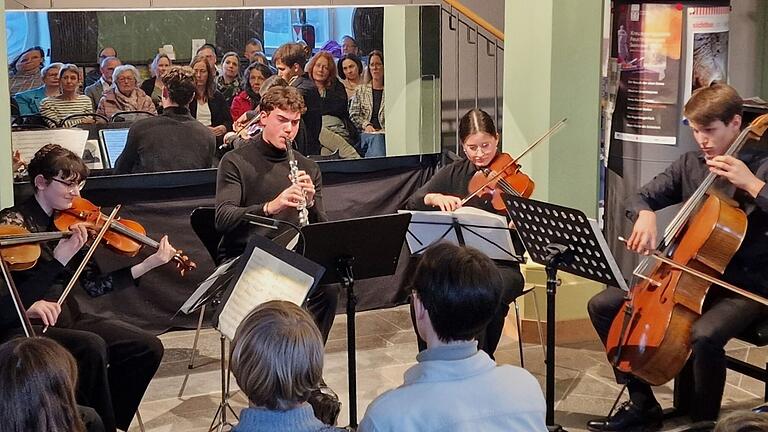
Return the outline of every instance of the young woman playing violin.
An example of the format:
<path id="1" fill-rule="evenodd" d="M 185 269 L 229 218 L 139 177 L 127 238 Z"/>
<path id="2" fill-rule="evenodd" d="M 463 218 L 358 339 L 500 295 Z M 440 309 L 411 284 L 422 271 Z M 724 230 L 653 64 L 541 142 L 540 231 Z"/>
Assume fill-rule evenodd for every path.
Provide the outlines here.
<path id="1" fill-rule="evenodd" d="M 70 351 L 77 360 L 80 377 L 77 390 L 78 403 L 94 408 L 102 418 L 107 431 L 126 430 L 133 418 L 143 395 L 163 356 L 163 346 L 157 337 L 125 322 L 80 312 L 75 296 L 69 297 L 60 307 L 57 301 L 83 256 L 81 251 L 89 236 L 89 229 L 83 223 L 70 226 L 71 235 L 53 246 L 42 244 L 41 256 L 36 265 L 28 270 L 14 272 L 13 276 L 28 316 L 50 327 L 44 335 L 57 341 Z M 74 198 L 79 196 L 89 171 L 79 157 L 58 145 L 48 144 L 37 152 L 27 168 L 35 195 L 23 203 L 0 211 L 0 223 L 19 225 L 32 232 L 53 231 L 55 213 L 70 208 Z M 98 296 L 113 290 L 136 286 L 139 277 L 151 270 L 168 262 L 174 255 L 174 250 L 165 236 L 160 242 L 158 250 L 140 263 L 130 267 L 103 274 L 95 263 L 88 264 L 79 279 L 79 284 L 90 296 Z M 21 324 L 8 296 L 0 296 L 0 342 L 21 333 Z"/>
<path id="2" fill-rule="evenodd" d="M 711 189 L 734 199 L 746 214 L 747 228 L 740 246 L 726 267 L 721 280 L 764 297 L 768 294 L 768 242 L 768 190 L 765 186 L 768 175 L 768 155 L 765 151 L 766 133 L 757 146 L 743 146 L 735 156 L 727 154 L 739 135 L 742 127 L 742 99 L 733 88 L 725 84 L 715 84 L 697 90 L 685 105 L 684 112 L 700 150 L 684 154 L 626 201 L 626 215 L 635 221 L 626 247 L 635 252 L 647 254 L 657 248 L 656 210 L 687 201 L 695 193 L 710 172 L 718 176 Z M 724 347 L 730 339 L 740 334 L 766 313 L 766 308 L 755 301 L 714 286 L 706 294 L 701 315 L 694 321 L 688 338 L 691 348 L 691 355 L 688 360 L 693 376 L 692 400 L 682 402 L 690 409 L 691 419 L 696 422 L 717 420 L 726 379 L 726 356 Z M 662 412 L 649 384 L 632 375 L 617 371 L 618 380 L 627 384 L 630 397 L 612 416 L 588 422 L 588 429 L 595 431 L 618 431 L 661 426 Z M 593 324 L 604 344 L 609 340 L 609 331 L 616 316 L 623 311 L 625 293 L 617 288 L 610 287 L 590 299 L 588 309 Z"/>
<path id="3" fill-rule="evenodd" d="M 497 148 L 499 139 L 493 120 L 485 111 L 474 109 L 464 114 L 459 123 L 459 135 L 466 158 L 447 165 L 438 172 L 407 201 L 406 208 L 410 210 L 432 210 L 453 211 L 462 206 L 462 197 L 469 195 L 468 187 L 473 176 L 480 170 L 488 166 L 499 153 Z M 496 261 L 504 283 L 505 290 L 502 294 L 502 301 L 498 311 L 492 318 L 485 330 L 478 338 L 479 347 L 492 357 L 498 344 L 510 303 L 521 294 L 524 284 L 524 280 L 517 262 L 505 261 Z M 496 212 L 488 195 L 478 195 L 470 199 L 463 205 L 475 207 L 491 212 Z M 518 237 L 514 232 L 512 237 L 517 250 L 522 250 Z M 420 350 L 426 346 L 419 339 Z"/>

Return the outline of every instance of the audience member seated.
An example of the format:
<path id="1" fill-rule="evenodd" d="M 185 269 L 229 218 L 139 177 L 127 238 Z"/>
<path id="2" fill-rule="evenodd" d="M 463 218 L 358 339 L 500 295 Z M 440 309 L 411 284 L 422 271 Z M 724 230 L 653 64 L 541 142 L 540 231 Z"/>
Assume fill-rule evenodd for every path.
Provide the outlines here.
<path id="1" fill-rule="evenodd" d="M 13 339 L 0 346 L 0 416 L 3 420 L 2 430 L 12 432 L 70 432 L 103 431 L 104 427 L 98 414 L 92 408 L 80 407 L 76 404 L 75 389 L 78 374 L 75 360 L 67 350 L 52 339 L 39 337 Z"/>
<path id="2" fill-rule="evenodd" d="M 11 97 L 17 93 L 33 89 L 43 85 L 42 78 L 40 73 L 45 61 L 45 53 L 41 47 L 35 46 L 24 51 L 9 64 L 9 87 Z"/>
<path id="3" fill-rule="evenodd" d="M 162 93 L 163 113 L 156 117 L 142 119 L 133 123 L 129 131 L 125 148 L 115 164 L 115 174 L 198 169 L 212 167 L 216 141 L 211 131 L 191 116 L 187 106 L 195 96 L 195 80 L 194 73 L 190 67 L 173 66 L 169 71 L 162 75 L 163 87 Z"/>
<path id="4" fill-rule="evenodd" d="M 276 73 L 276 68 L 274 68 L 267 57 L 264 53 L 255 53 L 253 57 L 254 57 L 254 61 L 251 63 L 260 63 L 264 65 L 269 67 L 273 74 Z"/>
<path id="5" fill-rule="evenodd" d="M 122 65 L 115 68 L 113 75 L 113 85 L 105 91 L 98 105 L 97 113 L 110 118 L 116 113 L 130 111 L 142 111 L 150 113 L 154 115 L 157 111 L 154 104 L 149 96 L 142 90 L 138 88 L 138 84 L 140 77 L 138 70 L 132 65 Z M 140 118 L 138 114 L 124 117 L 125 121 Z"/>
<path id="6" fill-rule="evenodd" d="M 70 64 L 64 64 L 59 71 L 59 83 L 61 94 L 57 96 L 44 98 L 40 105 L 40 113 L 49 118 L 57 123 L 48 126 L 54 127 L 65 118 L 71 115 L 93 113 L 93 108 L 90 97 L 77 93 L 80 81 L 80 74 L 79 69 L 76 65 Z M 82 117 L 69 120 L 62 126 L 67 127 L 71 127 L 81 123 L 93 123 L 95 120 L 89 117 Z"/>
<path id="7" fill-rule="evenodd" d="M 172 66 L 172 62 L 168 55 L 164 53 L 160 53 L 155 56 L 150 66 L 151 77 L 143 81 L 140 87 L 143 92 L 151 98 L 154 105 L 158 113 L 162 113 L 162 96 L 163 82 L 161 78 L 170 68 Z"/>
<path id="8" fill-rule="evenodd" d="M 764 413 L 758 413 L 747 410 L 735 411 L 719 419 L 716 424 L 713 432 L 761 432 L 768 431 L 768 416 Z"/>
<path id="9" fill-rule="evenodd" d="M 337 61 L 337 65 L 338 75 L 347 93 L 348 100 L 352 98 L 357 88 L 362 82 L 363 65 L 359 57 L 353 54 L 347 54 Z"/>
<path id="10" fill-rule="evenodd" d="M 53 63 L 41 69 L 41 74 L 43 85 L 34 89 L 18 93 L 14 97 L 18 107 L 20 115 L 30 115 L 39 113 L 41 101 L 47 97 L 57 96 L 60 94 L 59 81 L 59 73 L 62 63 Z"/>
<path id="11" fill-rule="evenodd" d="M 280 431 L 303 432 L 326 432 L 343 430 L 323 424 L 316 418 L 308 402 L 311 392 L 319 386 L 322 374 L 324 349 L 320 333 L 309 314 L 295 304 L 283 301 L 271 301 L 258 306 L 239 326 L 232 344 L 231 368 L 238 385 L 248 398 L 250 406 L 241 411 L 239 424 L 234 427 L 233 432 Z"/>
<path id="12" fill-rule="evenodd" d="M 92 102 L 92 110 L 96 110 L 103 94 L 106 90 L 112 86 L 113 82 L 113 74 L 115 69 L 122 64 L 119 58 L 113 57 L 108 57 L 101 61 L 100 70 L 101 76 L 98 81 L 85 88 L 84 94 L 90 98 Z"/>
<path id="13" fill-rule="evenodd" d="M 343 86 L 338 79 L 334 60 L 330 53 L 321 51 L 310 60 L 308 67 L 309 73 L 317 88 L 321 98 L 322 126 L 320 134 L 321 154 L 326 155 L 337 152 L 342 159 L 357 159 L 361 157 L 353 146 L 356 142 L 358 137 L 355 126 L 349 118 L 347 96 Z"/>
<path id="14" fill-rule="evenodd" d="M 230 116 L 229 108 L 222 94 L 215 89 L 215 68 L 204 55 L 198 55 L 191 61 L 190 66 L 194 71 L 196 90 L 196 95 L 189 106 L 191 115 L 204 125 L 208 127 L 212 133 L 216 136 L 217 144 L 217 148 L 223 146 L 223 137 L 232 127 L 232 120 Z"/>
<path id="15" fill-rule="evenodd" d="M 97 67 L 91 70 L 85 75 L 84 86 L 87 87 L 93 84 L 99 80 L 101 76 L 100 66 L 103 60 L 109 57 L 118 57 L 117 52 L 113 47 L 104 47 L 99 53 L 97 60 Z"/>
<path id="16" fill-rule="evenodd" d="M 352 55 L 359 56 L 360 54 L 356 40 L 352 36 L 346 35 L 342 37 L 341 41 L 342 55 Z"/>
<path id="17" fill-rule="evenodd" d="M 256 54 L 264 54 L 263 44 L 261 40 L 257 38 L 252 38 L 247 41 L 245 47 L 243 57 L 247 60 L 248 64 L 252 63 L 256 61 Z"/>
<path id="18" fill-rule="evenodd" d="M 235 52 L 227 52 L 222 58 L 220 71 L 215 81 L 217 90 L 224 96 L 227 106 L 231 106 L 232 101 L 239 92 L 242 86 L 242 79 L 240 75 L 240 64 L 239 55 Z"/>
<path id="19" fill-rule="evenodd" d="M 352 120 L 362 134 L 360 147 L 366 157 L 386 156 L 386 149 L 384 139 L 385 119 L 384 82 L 384 64 L 383 55 L 380 51 L 374 50 L 368 55 L 368 67 L 366 71 L 366 83 L 359 86 L 350 102 L 349 112 Z"/>
<path id="20" fill-rule="evenodd" d="M 198 48 L 196 52 L 196 56 L 201 56 L 213 67 L 214 71 L 216 70 L 217 60 L 217 51 L 214 45 L 207 43 Z"/>
<path id="21" fill-rule="evenodd" d="M 320 154 L 320 147 L 319 137 L 322 126 L 322 116 L 320 96 L 314 82 L 305 74 L 304 69 L 306 64 L 305 45 L 297 43 L 287 43 L 279 47 L 273 54 L 273 60 L 279 75 L 292 86 L 298 89 L 304 100 L 306 107 L 306 111 L 302 117 L 305 129 L 296 140 L 299 151 L 305 156 Z"/>
<path id="22" fill-rule="evenodd" d="M 493 261 L 476 249 L 445 243 L 431 246 L 421 257 L 413 278 L 411 300 L 418 332 L 426 340 L 428 349 L 417 355 L 417 364 L 404 372 L 404 384 L 381 395 L 370 404 L 358 430 L 362 432 L 381 431 L 453 431 L 474 430 L 488 432 L 533 431 L 548 431 L 545 422 L 545 400 L 538 381 L 524 369 L 509 365 L 498 365 L 484 352 L 478 350 L 475 338 L 485 327 L 499 306 L 502 287 L 502 279 Z"/>
<path id="23" fill-rule="evenodd" d="M 259 103 L 260 99 L 260 88 L 265 80 L 273 75 L 271 69 L 267 66 L 257 62 L 253 62 L 246 70 L 244 76 L 247 82 L 243 82 L 242 91 L 232 100 L 230 111 L 232 119 L 237 119 L 246 112 L 251 110 L 255 110 Z"/>

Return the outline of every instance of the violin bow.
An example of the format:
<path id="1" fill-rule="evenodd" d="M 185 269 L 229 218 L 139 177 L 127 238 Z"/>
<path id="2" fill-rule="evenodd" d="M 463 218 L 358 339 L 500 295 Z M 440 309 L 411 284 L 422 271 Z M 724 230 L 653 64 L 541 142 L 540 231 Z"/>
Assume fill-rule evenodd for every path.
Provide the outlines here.
<path id="1" fill-rule="evenodd" d="M 3 278 L 10 292 L 11 297 L 18 315 L 26 337 L 34 337 L 36 335 L 28 316 L 26 314 L 26 310 L 21 299 L 10 272 L 10 268 L 5 259 L 0 258 Z"/>
<path id="2" fill-rule="evenodd" d="M 560 130 L 567 122 L 567 118 L 563 118 L 553 126 L 539 138 L 527 147 L 517 158 L 513 158 L 511 162 L 501 170 L 493 174 L 484 184 L 469 195 L 461 200 L 461 204 L 464 205 L 468 201 L 475 196 L 487 186 L 501 176 L 508 166 L 517 161 L 525 155 L 536 146 L 552 135 Z"/>
<path id="3" fill-rule="evenodd" d="M 109 229 L 111 224 L 115 218 L 121 206 L 119 203 L 105 221 L 103 226 L 100 230 L 79 266 L 61 295 L 57 302 L 60 306 L 64 302 L 77 281 L 82 272 L 101 241 L 104 235 Z M 49 326 L 45 326 L 42 333 L 46 332 Z"/>

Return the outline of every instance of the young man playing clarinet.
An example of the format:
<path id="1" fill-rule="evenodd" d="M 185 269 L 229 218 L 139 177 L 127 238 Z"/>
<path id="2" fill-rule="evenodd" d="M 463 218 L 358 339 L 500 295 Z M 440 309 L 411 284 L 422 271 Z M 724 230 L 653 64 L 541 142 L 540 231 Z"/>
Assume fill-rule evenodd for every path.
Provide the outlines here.
<path id="1" fill-rule="evenodd" d="M 707 175 L 713 172 L 717 177 L 713 187 L 720 193 L 732 198 L 746 214 L 748 227 L 743 242 L 722 275 L 722 280 L 762 296 L 768 295 L 768 213 L 768 190 L 765 186 L 768 175 L 768 153 L 746 146 L 733 156 L 727 154 L 740 132 L 742 124 L 742 99 L 732 87 L 718 83 L 695 91 L 685 106 L 684 112 L 700 150 L 686 153 L 628 199 L 626 214 L 635 222 L 627 244 L 628 249 L 645 255 L 657 248 L 657 228 L 656 211 L 685 201 L 692 196 Z M 726 378 L 726 358 L 724 347 L 728 340 L 740 334 L 767 311 L 760 303 L 713 285 L 707 294 L 702 314 L 694 323 L 690 333 L 691 355 L 689 362 L 692 369 L 692 400 L 684 401 L 694 422 L 715 421 L 718 416 Z M 593 431 L 620 431 L 661 425 L 662 411 L 649 385 L 636 377 L 616 371 L 618 380 L 627 384 L 630 397 L 610 418 L 588 421 L 588 428 Z M 591 299 L 588 308 L 592 322 L 605 345 L 613 319 L 621 312 L 625 294 L 619 289 L 610 287 Z"/>

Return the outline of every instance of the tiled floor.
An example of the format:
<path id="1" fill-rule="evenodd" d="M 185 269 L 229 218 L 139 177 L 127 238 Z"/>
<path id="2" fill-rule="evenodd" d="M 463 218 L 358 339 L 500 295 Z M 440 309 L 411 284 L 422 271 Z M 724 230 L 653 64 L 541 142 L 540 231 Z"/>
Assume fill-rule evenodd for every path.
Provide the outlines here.
<path id="1" fill-rule="evenodd" d="M 161 337 L 166 348 L 163 362 L 144 399 L 140 411 L 147 431 L 207 431 L 220 401 L 219 336 L 215 330 L 207 329 L 202 332 L 196 366 L 192 371 L 187 368 L 194 331 L 168 333 Z M 402 373 L 414 363 L 417 349 L 407 307 L 358 314 L 357 323 L 358 412 L 361 417 L 370 401 L 384 391 L 402 383 Z M 587 420 L 607 413 L 620 389 L 614 381 L 600 344 L 596 342 L 558 347 L 556 353 L 556 421 L 570 431 L 583 431 Z M 338 314 L 327 345 L 324 376 L 327 382 L 339 395 L 343 403 L 339 424 L 348 425 L 347 394 L 346 318 Z M 729 371 L 723 404 L 724 411 L 755 406 L 762 401 L 763 386 L 761 382 Z M 525 344 L 525 366 L 544 385 L 544 351 L 539 344 Z M 734 341 L 727 348 L 730 355 L 758 364 L 766 364 L 766 351 Z M 497 362 L 520 365 L 516 339 L 505 336 L 496 354 Z M 672 389 L 669 385 L 656 389 L 657 396 L 664 407 L 672 406 Z M 234 390 L 231 403 L 237 413 L 247 401 L 240 392 Z M 665 423 L 664 431 L 672 431 L 686 422 L 683 418 Z M 130 432 L 140 430 L 135 420 Z"/>

